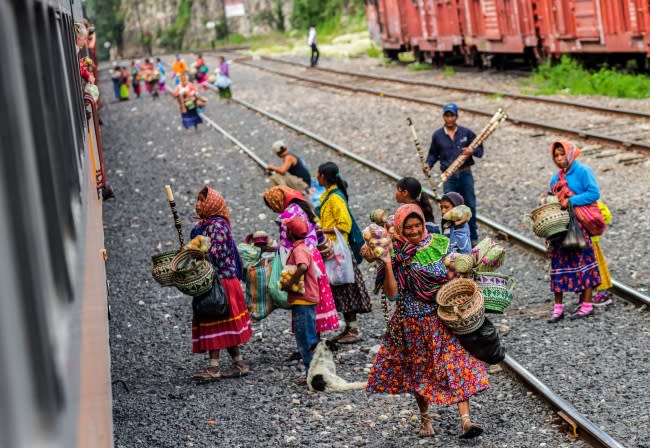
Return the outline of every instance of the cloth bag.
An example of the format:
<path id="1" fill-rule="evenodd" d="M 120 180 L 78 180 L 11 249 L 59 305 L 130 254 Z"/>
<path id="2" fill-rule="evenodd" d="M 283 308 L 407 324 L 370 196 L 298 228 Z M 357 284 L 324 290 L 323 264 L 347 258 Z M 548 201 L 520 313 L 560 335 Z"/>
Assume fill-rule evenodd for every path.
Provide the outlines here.
<path id="1" fill-rule="evenodd" d="M 261 257 L 258 261 L 246 268 L 245 277 L 245 296 L 248 310 L 252 318 L 258 321 L 263 319 L 269 315 L 274 309 L 274 305 L 269 290 L 269 285 L 272 268 L 272 262 Z"/>
<path id="2" fill-rule="evenodd" d="M 272 300 L 273 305 L 278 308 L 290 309 L 291 307 L 288 302 L 288 296 L 287 292 L 281 290 L 279 285 L 283 266 L 282 258 L 279 250 L 274 257 L 271 266 L 271 272 L 269 280 L 268 289 L 269 294 Z"/>
<path id="3" fill-rule="evenodd" d="M 219 277 L 215 275 L 213 279 L 213 285 L 210 291 L 203 295 L 194 297 L 192 304 L 193 311 L 195 316 L 201 318 L 221 318 L 228 317 L 230 313 L 230 303 L 224 289 L 219 280 Z"/>
<path id="4" fill-rule="evenodd" d="M 216 86 L 221 89 L 224 89 L 229 88 L 232 82 L 231 79 L 227 76 L 220 73 L 217 76 L 215 83 Z"/>
<path id="5" fill-rule="evenodd" d="M 331 285 L 334 286 L 354 283 L 354 268 L 351 250 L 342 234 L 335 227 L 334 231 L 336 235 L 336 241 L 333 242 L 333 248 L 334 256 L 330 259 L 324 262 L 327 274 Z"/>

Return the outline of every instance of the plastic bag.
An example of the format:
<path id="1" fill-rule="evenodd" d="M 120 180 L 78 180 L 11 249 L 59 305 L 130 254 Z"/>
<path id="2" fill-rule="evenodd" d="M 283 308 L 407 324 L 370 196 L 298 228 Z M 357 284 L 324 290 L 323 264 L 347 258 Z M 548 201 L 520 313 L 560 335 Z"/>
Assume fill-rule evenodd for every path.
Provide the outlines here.
<path id="1" fill-rule="evenodd" d="M 269 280 L 269 293 L 274 305 L 279 308 L 289 309 L 288 296 L 287 292 L 280 290 L 279 284 L 283 267 L 280 252 L 277 252 L 272 262 L 271 273 Z"/>
<path id="2" fill-rule="evenodd" d="M 449 221 L 457 221 L 465 219 L 470 219 L 472 216 L 471 210 L 468 206 L 464 205 L 458 205 L 447 212 L 443 215 L 443 219 Z"/>
<path id="3" fill-rule="evenodd" d="M 342 234 L 335 227 L 334 231 L 336 235 L 336 241 L 333 242 L 333 247 L 334 255 L 331 259 L 324 262 L 330 283 L 332 286 L 354 283 L 354 269 L 351 250 Z"/>
<path id="4" fill-rule="evenodd" d="M 382 226 L 372 223 L 362 231 L 363 237 L 366 242 L 362 247 L 361 254 L 368 261 L 372 261 L 377 257 L 381 257 L 390 246 L 391 240 L 386 229 Z"/>
<path id="5" fill-rule="evenodd" d="M 228 317 L 230 313 L 230 305 L 229 300 L 225 291 L 219 280 L 219 277 L 215 275 L 213 279 L 213 285 L 211 290 L 205 294 L 194 297 L 192 304 L 193 312 L 196 317 L 203 318 L 221 318 Z"/>
<path id="6" fill-rule="evenodd" d="M 570 203 L 567 207 L 567 211 L 569 212 L 570 218 L 566 235 L 562 241 L 561 246 L 567 249 L 584 249 L 587 245 L 576 215 L 574 210 Z"/>
<path id="7" fill-rule="evenodd" d="M 464 335 L 456 335 L 459 341 L 466 351 L 479 360 L 489 364 L 496 364 L 502 361 L 505 357 L 506 351 L 504 346 L 501 342 L 498 330 L 487 317 L 479 329 L 471 333 Z"/>
<path id="8" fill-rule="evenodd" d="M 481 272 L 495 272 L 503 264 L 505 257 L 505 248 L 496 242 L 491 237 L 486 237 L 473 248 L 471 253 L 474 257 L 475 261 L 475 270 Z"/>
<path id="9" fill-rule="evenodd" d="M 280 287 L 288 282 L 297 270 L 297 265 L 285 265 L 281 272 Z M 297 283 L 293 284 L 290 289 L 292 293 L 301 294 L 305 294 L 304 276 L 301 276 Z"/>
<path id="10" fill-rule="evenodd" d="M 216 79 L 215 84 L 218 88 L 223 89 L 229 88 L 232 82 L 230 78 L 220 73 L 221 74 L 218 74 Z"/>

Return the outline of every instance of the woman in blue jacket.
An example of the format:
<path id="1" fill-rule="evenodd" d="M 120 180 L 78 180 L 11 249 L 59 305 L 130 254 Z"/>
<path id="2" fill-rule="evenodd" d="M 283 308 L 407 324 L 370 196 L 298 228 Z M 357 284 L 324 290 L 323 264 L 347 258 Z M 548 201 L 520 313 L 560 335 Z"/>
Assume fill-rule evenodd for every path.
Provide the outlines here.
<path id="1" fill-rule="evenodd" d="M 561 242 L 551 242 L 550 252 L 551 260 L 551 289 L 554 294 L 554 307 L 552 315 L 548 322 L 555 323 L 564 318 L 564 306 L 562 302 L 564 292 L 575 292 L 580 293 L 580 306 L 571 316 L 571 320 L 587 317 L 593 315 L 592 290 L 601 283 L 601 279 L 591 239 L 585 229 L 580 225 L 585 242 L 585 248 L 561 248 Z M 581 152 L 573 143 L 566 141 L 557 141 L 550 146 L 553 159 L 559 170 L 552 178 L 549 185 L 549 191 L 557 196 L 562 207 L 566 208 L 570 203 L 572 207 L 592 204 L 600 198 L 600 191 L 594 175 L 590 168 L 575 161 Z"/>

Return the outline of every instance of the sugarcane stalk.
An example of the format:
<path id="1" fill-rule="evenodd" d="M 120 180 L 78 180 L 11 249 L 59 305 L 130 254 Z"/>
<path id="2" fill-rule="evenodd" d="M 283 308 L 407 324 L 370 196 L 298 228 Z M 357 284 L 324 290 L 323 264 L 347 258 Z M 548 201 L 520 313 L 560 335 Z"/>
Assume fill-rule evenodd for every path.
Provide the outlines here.
<path id="1" fill-rule="evenodd" d="M 437 188 L 432 178 L 431 173 L 427 164 L 425 156 L 418 138 L 416 132 L 413 122 L 410 117 L 407 117 L 407 123 L 417 152 L 422 166 L 423 172 L 427 178 L 430 185 L 434 192 Z"/>

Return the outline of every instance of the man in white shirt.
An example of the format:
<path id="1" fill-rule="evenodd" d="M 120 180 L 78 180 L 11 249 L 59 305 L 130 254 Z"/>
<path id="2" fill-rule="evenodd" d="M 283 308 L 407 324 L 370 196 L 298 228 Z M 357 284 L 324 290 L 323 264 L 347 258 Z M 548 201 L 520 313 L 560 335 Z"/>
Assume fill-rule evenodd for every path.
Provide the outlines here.
<path id="1" fill-rule="evenodd" d="M 311 24 L 309 29 L 308 38 L 308 44 L 311 48 L 311 55 L 310 64 L 312 68 L 317 65 L 319 57 L 319 52 L 317 47 L 316 36 L 317 35 L 315 25 Z"/>

